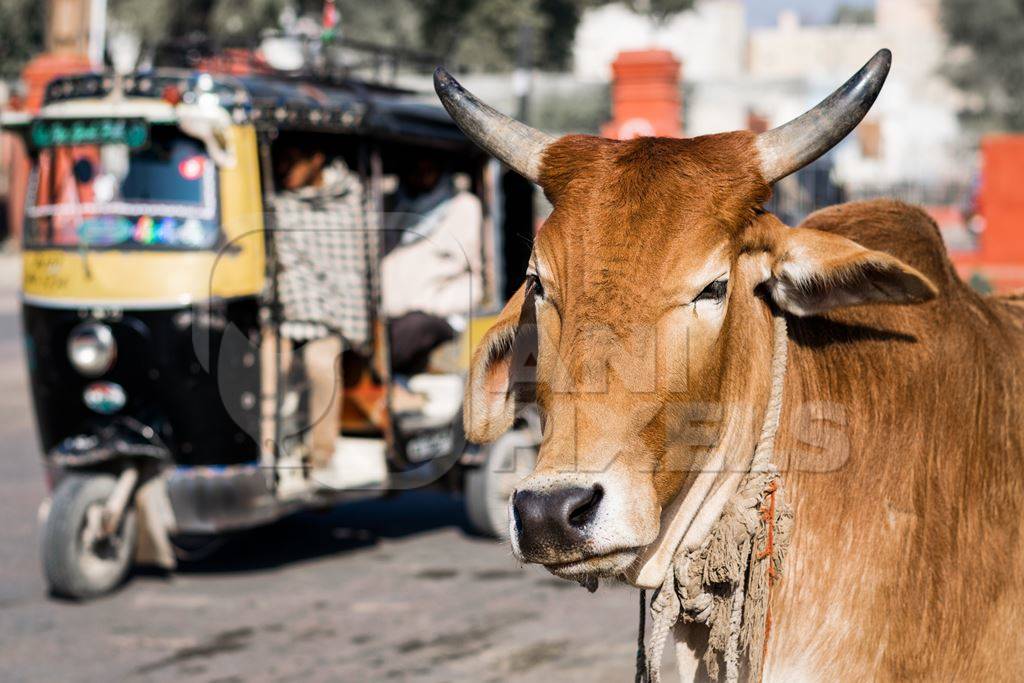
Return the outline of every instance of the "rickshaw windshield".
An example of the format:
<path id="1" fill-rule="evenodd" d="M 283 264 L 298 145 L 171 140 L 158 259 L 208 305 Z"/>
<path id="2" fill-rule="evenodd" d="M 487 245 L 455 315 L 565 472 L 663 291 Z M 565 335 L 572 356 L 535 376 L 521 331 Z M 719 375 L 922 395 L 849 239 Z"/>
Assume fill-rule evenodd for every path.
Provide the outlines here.
<path id="1" fill-rule="evenodd" d="M 125 144 L 96 144 L 54 145 L 39 150 L 34 189 L 27 210 L 26 247 L 74 247 L 136 249 L 207 249 L 215 246 L 218 236 L 217 170 L 201 142 L 184 134 L 173 125 L 152 126 L 144 146 L 132 148 Z"/>

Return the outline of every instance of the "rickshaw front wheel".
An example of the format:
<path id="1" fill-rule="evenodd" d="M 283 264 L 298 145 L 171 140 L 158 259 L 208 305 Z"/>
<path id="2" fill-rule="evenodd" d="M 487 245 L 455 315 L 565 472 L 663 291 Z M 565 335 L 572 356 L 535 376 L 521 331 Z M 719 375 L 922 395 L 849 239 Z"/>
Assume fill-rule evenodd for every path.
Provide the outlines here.
<path id="1" fill-rule="evenodd" d="M 130 567 L 137 541 L 135 509 L 129 506 L 125 511 L 115 532 L 109 535 L 102 533 L 102 517 L 104 505 L 114 489 L 116 478 L 103 474 L 72 474 L 65 477 L 54 492 L 53 501 L 42 532 L 42 558 L 45 577 L 52 594 L 73 599 L 87 599 L 107 593 L 122 583 Z"/>
<path id="2" fill-rule="evenodd" d="M 531 473 L 535 465 L 537 456 L 537 440 L 523 427 L 506 433 L 489 445 L 485 461 L 478 467 L 465 473 L 465 503 L 467 516 L 474 531 L 485 536 L 507 539 L 509 532 L 509 498 L 520 481 Z"/>

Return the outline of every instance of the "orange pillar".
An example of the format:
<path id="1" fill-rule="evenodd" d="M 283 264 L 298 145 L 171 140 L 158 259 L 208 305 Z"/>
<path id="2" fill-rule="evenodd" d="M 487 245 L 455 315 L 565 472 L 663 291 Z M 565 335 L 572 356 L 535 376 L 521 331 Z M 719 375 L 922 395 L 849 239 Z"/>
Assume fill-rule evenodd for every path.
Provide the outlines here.
<path id="1" fill-rule="evenodd" d="M 602 133 L 606 138 L 629 139 L 642 136 L 661 136 L 680 137 L 682 133 L 682 105 L 679 87 L 681 64 L 668 50 L 622 51 L 613 63 L 612 107 L 613 119 L 602 128 Z"/>
<path id="2" fill-rule="evenodd" d="M 982 159 L 981 185 L 976 200 L 976 209 L 985 221 L 975 249 L 950 253 L 962 277 L 973 282 L 977 279 L 989 290 L 1008 291 L 1024 288 L 1024 193 L 1021 189 L 1024 185 L 1024 135 L 995 135 L 984 138 L 981 145 Z"/>
<path id="3" fill-rule="evenodd" d="M 1024 135 L 999 135 L 985 138 L 982 143 L 983 171 L 979 202 L 985 221 L 984 231 L 981 236 L 981 258 L 986 262 L 997 262 L 1024 265 Z"/>

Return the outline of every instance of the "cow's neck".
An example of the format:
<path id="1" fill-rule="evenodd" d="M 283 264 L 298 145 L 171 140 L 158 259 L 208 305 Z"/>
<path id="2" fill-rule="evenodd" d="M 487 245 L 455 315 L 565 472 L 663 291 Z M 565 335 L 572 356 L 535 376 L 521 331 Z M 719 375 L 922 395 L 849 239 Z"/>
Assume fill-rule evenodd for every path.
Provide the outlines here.
<path id="1" fill-rule="evenodd" d="M 765 440 L 767 428 L 773 441 L 778 422 L 778 411 L 781 404 L 786 360 L 786 330 L 784 318 L 777 316 L 764 334 L 774 340 L 761 348 L 773 349 L 763 354 L 750 354 L 750 366 L 738 368 L 732 386 L 757 386 L 755 399 L 727 405 L 721 435 L 708 460 L 686 491 L 680 494 L 663 510 L 659 535 L 656 541 L 645 549 L 639 560 L 625 575 L 626 581 L 640 588 L 658 588 L 662 583 L 673 559 L 678 553 L 692 550 L 700 546 L 750 470 L 762 467 L 767 463 L 755 463 L 755 452 L 759 443 Z M 773 379 L 773 365 L 778 368 Z"/>

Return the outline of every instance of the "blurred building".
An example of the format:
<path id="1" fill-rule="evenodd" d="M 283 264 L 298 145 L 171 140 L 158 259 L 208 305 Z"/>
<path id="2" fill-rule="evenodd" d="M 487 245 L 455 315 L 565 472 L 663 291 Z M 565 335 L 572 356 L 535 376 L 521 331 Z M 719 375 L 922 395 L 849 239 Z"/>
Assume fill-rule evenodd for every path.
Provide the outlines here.
<path id="1" fill-rule="evenodd" d="M 967 184 L 974 166 L 970 143 L 965 142 L 957 117 L 959 97 L 940 74 L 948 46 L 940 25 L 939 0 L 877 0 L 874 22 L 862 24 L 803 25 L 795 12 L 781 12 L 775 27 L 748 28 L 742 0 L 699 0 L 695 8 L 659 25 L 617 3 L 586 11 L 577 33 L 574 68 L 579 80 L 607 78 L 617 52 L 654 47 L 670 50 L 682 63 L 684 87 L 684 131 L 690 135 L 749 128 L 756 130 L 779 125 L 813 106 L 860 67 L 877 50 L 886 46 L 894 52 L 894 67 L 881 97 L 860 129 L 827 158 L 828 179 L 841 186 L 849 197 L 899 193 L 892 190 L 900 186 L 913 195 L 905 198 L 924 204 L 949 201 L 948 196 Z"/>
<path id="2" fill-rule="evenodd" d="M 620 51 L 656 48 L 671 50 L 684 64 L 687 82 L 703 82 L 718 78 L 734 79 L 742 76 L 747 72 L 746 54 L 748 39 L 745 4 L 740 0 L 698 0 L 694 10 L 677 14 L 662 24 L 656 24 L 646 17 L 635 13 L 622 3 L 614 3 L 586 10 L 577 31 L 574 46 L 574 73 L 580 80 L 608 80 L 611 65 Z"/>

